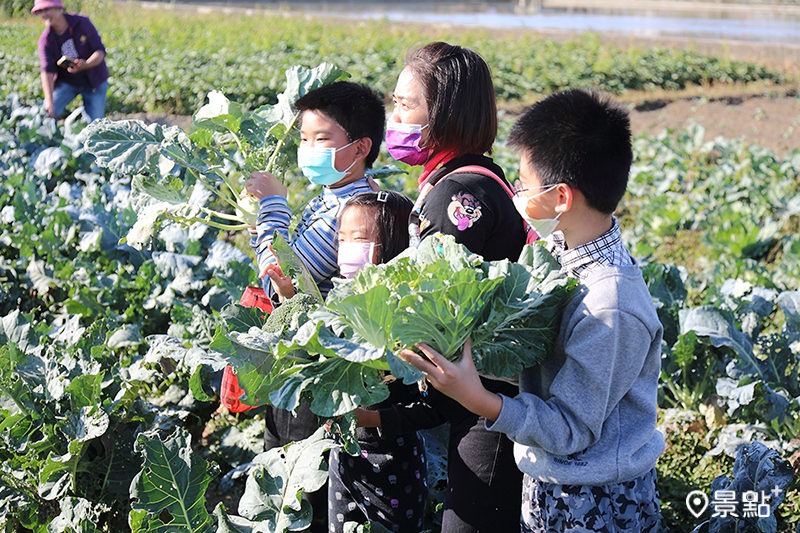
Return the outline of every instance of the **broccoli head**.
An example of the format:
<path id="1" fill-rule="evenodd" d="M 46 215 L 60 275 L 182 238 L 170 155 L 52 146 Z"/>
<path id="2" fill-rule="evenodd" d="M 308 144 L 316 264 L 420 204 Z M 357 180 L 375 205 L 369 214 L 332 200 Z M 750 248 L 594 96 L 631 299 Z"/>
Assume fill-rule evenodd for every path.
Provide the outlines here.
<path id="1" fill-rule="evenodd" d="M 307 294 L 299 293 L 284 302 L 274 310 L 267 318 L 262 330 L 271 333 L 282 336 L 288 332 L 295 332 L 307 319 L 307 313 L 318 308 L 319 304 L 318 300 L 313 296 Z"/>

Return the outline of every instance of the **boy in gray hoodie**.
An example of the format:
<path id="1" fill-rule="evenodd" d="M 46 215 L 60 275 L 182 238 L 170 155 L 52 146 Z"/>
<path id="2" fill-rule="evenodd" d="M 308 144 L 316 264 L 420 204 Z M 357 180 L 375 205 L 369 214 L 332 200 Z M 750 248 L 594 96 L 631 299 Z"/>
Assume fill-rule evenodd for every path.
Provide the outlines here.
<path id="1" fill-rule="evenodd" d="M 664 438 L 655 428 L 662 328 L 639 267 L 621 242 L 619 227 L 613 213 L 626 190 L 632 155 L 630 125 L 627 111 L 593 92 L 571 90 L 551 95 L 531 107 L 512 128 L 508 143 L 522 153 L 514 203 L 518 210 L 544 240 L 565 273 L 579 280 L 579 289 L 565 309 L 554 350 L 542 365 L 524 370 L 520 377 L 520 395 L 511 398 L 485 390 L 473 365 L 469 340 L 460 361 L 454 364 L 424 344 L 417 346 L 428 359 L 408 349 L 400 356 L 427 374 L 428 382 L 487 420 L 487 429 L 506 433 L 514 442 L 517 465 L 524 474 L 521 524 L 522 532 L 657 532 L 660 510 L 654 463 L 664 449 Z"/>

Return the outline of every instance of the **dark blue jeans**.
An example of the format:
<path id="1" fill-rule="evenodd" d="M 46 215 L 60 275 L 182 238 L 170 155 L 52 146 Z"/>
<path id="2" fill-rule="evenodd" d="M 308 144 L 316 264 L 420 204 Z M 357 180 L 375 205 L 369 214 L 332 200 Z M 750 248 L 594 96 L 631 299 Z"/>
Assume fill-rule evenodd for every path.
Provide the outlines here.
<path id="1" fill-rule="evenodd" d="M 107 99 L 108 82 L 104 81 L 96 90 L 89 86 L 75 86 L 65 82 L 57 82 L 53 91 L 53 98 L 54 116 L 60 117 L 66 108 L 78 95 L 82 96 L 84 108 L 84 114 L 89 122 L 93 121 L 104 116 Z"/>

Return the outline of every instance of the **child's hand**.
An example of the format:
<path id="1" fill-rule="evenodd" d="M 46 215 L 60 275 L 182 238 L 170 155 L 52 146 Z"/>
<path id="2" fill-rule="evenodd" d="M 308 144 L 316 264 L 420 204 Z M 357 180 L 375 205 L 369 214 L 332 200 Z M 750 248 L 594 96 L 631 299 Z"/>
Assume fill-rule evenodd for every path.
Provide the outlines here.
<path id="1" fill-rule="evenodd" d="M 276 292 L 282 299 L 287 299 L 292 297 L 296 294 L 292 281 L 290 277 L 283 274 L 281 268 L 276 264 L 268 264 L 259 275 L 259 279 L 268 276 Z"/>
<path id="2" fill-rule="evenodd" d="M 280 196 L 286 198 L 288 191 L 287 187 L 283 184 L 271 173 L 258 171 L 254 171 L 246 183 L 242 191 L 242 195 L 249 194 L 260 200 L 268 196 Z"/>
<path id="3" fill-rule="evenodd" d="M 496 420 L 502 408 L 502 398 L 484 388 L 473 362 L 471 347 L 471 337 L 464 344 L 461 360 L 456 363 L 451 362 L 424 343 L 416 345 L 428 359 L 408 349 L 400 351 L 399 357 L 426 374 L 426 380 L 438 390 L 457 401 L 470 411 L 491 420 Z"/>
<path id="4" fill-rule="evenodd" d="M 376 411 L 364 409 L 358 406 L 355 411 L 357 422 L 357 427 L 381 427 L 381 423 L 380 414 Z"/>

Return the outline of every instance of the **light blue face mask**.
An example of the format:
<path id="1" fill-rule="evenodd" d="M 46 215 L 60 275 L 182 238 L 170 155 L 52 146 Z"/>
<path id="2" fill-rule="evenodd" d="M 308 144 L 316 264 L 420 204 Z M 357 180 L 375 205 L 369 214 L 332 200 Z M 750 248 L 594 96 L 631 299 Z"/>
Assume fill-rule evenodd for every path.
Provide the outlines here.
<path id="1" fill-rule="evenodd" d="M 303 173 L 311 183 L 316 185 L 329 186 L 338 182 L 346 176 L 355 163 L 355 160 L 345 171 L 339 172 L 335 167 L 336 152 L 353 145 L 356 141 L 352 142 L 339 148 L 327 147 L 321 147 L 299 146 L 297 153 L 298 165 Z"/>

